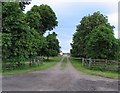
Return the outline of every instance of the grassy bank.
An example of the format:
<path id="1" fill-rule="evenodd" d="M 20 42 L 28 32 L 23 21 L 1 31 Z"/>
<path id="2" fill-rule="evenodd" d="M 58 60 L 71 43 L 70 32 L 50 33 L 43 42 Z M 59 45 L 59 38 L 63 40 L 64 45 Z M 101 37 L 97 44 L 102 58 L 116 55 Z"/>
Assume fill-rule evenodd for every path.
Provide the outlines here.
<path id="1" fill-rule="evenodd" d="M 66 67 L 67 63 L 67 57 L 64 57 L 64 58 L 61 64 L 61 70 L 62 70 Z"/>
<path id="2" fill-rule="evenodd" d="M 104 77 L 113 78 L 118 78 L 118 73 L 116 72 L 105 71 L 95 70 L 89 69 L 83 66 L 82 67 L 82 63 L 80 59 L 75 58 L 71 57 L 70 60 L 72 64 L 77 70 L 88 74 L 100 76 Z"/>
<path id="3" fill-rule="evenodd" d="M 45 60 L 43 64 L 35 65 L 30 67 L 27 65 L 23 68 L 15 69 L 17 70 L 6 71 L 2 73 L 3 75 L 16 74 L 28 73 L 33 71 L 37 71 L 47 69 L 55 65 L 55 64 L 61 60 L 61 57 L 60 56 L 56 56 L 58 57 L 49 58 L 49 60 Z"/>

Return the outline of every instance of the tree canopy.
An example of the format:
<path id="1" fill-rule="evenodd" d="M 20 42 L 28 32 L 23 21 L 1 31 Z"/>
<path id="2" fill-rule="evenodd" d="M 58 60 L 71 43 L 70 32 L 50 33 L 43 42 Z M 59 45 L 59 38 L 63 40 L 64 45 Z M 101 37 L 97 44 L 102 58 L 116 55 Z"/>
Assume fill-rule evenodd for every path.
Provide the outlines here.
<path id="1" fill-rule="evenodd" d="M 57 18 L 54 12 L 51 8 L 50 6 L 42 4 L 42 5 L 39 6 L 35 5 L 33 6 L 31 10 L 27 12 L 27 22 L 29 22 L 30 26 L 34 26 L 32 27 L 36 26 L 35 29 L 36 27 L 37 31 L 42 33 L 43 35 L 48 29 L 50 31 L 54 29 L 56 25 L 57 27 L 58 23 Z M 36 21 L 34 22 L 36 23 L 31 23 L 32 20 Z"/>
<path id="2" fill-rule="evenodd" d="M 91 32 L 93 33 L 89 34 L 88 38 L 86 42 L 87 42 L 86 45 L 85 52 L 87 53 L 85 53 L 88 58 L 91 57 L 89 58 L 94 58 L 98 59 L 96 58 L 111 59 L 117 59 L 118 55 L 118 48 L 119 46 L 117 40 L 115 38 L 113 33 L 111 33 L 111 29 L 107 28 L 109 27 L 104 26 L 100 26 L 96 28 Z"/>
<path id="3" fill-rule="evenodd" d="M 81 19 L 83 20 L 81 20 L 79 25 L 77 25 L 76 31 L 74 35 L 73 36 L 73 43 L 71 45 L 72 47 L 71 52 L 72 56 L 83 57 L 100 58 L 106 58 L 110 59 L 110 57 L 113 59 L 115 59 L 116 53 L 118 48 L 116 47 L 118 47 L 118 43 L 117 43 L 113 33 L 114 26 L 111 26 L 108 22 L 107 16 L 106 16 L 102 14 L 98 11 L 99 12 L 96 12 L 91 15 L 86 16 Z"/>

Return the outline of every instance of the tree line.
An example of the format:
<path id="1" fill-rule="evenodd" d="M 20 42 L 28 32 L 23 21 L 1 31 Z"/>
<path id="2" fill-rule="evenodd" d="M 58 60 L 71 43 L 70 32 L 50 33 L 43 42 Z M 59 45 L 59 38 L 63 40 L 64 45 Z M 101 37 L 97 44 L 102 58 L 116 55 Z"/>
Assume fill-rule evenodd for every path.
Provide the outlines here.
<path id="1" fill-rule="evenodd" d="M 114 35 L 114 26 L 110 25 L 110 23 L 108 23 L 108 19 L 107 16 L 106 16 L 102 14 L 98 11 L 96 13 L 95 11 L 92 15 L 84 16 L 80 22 L 80 24 L 76 26 L 76 31 L 73 36 L 73 42 L 71 43 L 72 49 L 69 51 L 71 51 L 71 55 L 77 57 L 91 58 L 98 59 L 112 59 L 116 60 L 120 59 L 120 40 L 115 38 Z"/>
<path id="2" fill-rule="evenodd" d="M 29 3 L 19 2 L 2 2 L 2 57 L 3 65 L 8 62 L 9 62 L 12 64 L 16 64 L 19 66 L 27 60 L 31 60 L 37 57 L 38 56 L 46 56 L 48 57 L 53 56 L 57 56 L 60 51 L 60 49 L 59 42 L 57 38 L 57 35 L 54 31 L 52 34 L 48 34 L 45 38 L 44 33 L 45 35 L 46 31 L 50 31 L 54 29 L 58 24 L 57 18 L 56 15 L 50 6 L 46 5 L 43 4 L 39 6 L 35 5 L 26 13 L 23 12 L 25 8 L 25 6 L 31 4 L 28 2 Z"/>

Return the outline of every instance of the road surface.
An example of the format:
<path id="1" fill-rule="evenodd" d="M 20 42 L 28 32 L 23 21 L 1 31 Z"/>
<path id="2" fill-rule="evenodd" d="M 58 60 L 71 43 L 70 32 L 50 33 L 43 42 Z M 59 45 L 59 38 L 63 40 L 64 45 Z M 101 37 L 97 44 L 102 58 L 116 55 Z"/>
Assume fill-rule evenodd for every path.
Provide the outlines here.
<path id="1" fill-rule="evenodd" d="M 96 76 L 88 75 L 84 73 L 80 72 L 79 72 L 72 66 L 70 62 L 69 57 L 67 57 L 67 65 L 65 69 L 61 69 L 61 64 L 64 57 L 63 57 L 61 61 L 56 64 L 55 66 L 48 69 L 47 70 L 37 71 L 25 74 L 13 75 L 5 75 L 1 78 L 3 79 L 2 86 L 2 90 L 5 91 L 117 91 L 118 89 L 118 80 L 116 79 L 112 79 Z"/>

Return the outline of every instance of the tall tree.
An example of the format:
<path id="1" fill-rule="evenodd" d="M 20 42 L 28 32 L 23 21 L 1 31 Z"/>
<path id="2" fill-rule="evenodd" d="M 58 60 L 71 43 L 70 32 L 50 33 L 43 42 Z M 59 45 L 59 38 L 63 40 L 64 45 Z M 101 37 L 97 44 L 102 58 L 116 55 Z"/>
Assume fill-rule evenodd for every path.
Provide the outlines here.
<path id="1" fill-rule="evenodd" d="M 79 25 L 77 25 L 76 33 L 74 34 L 73 39 L 73 43 L 71 44 L 72 48 L 71 52 L 73 56 L 86 57 L 85 50 L 87 42 L 86 43 L 88 35 L 91 33 L 92 33 L 93 29 L 94 29 L 99 26 L 102 25 L 103 25 L 109 28 L 110 30 L 111 28 L 111 33 L 113 33 L 113 30 L 114 26 L 111 26 L 108 22 L 107 16 L 105 16 L 98 11 L 99 12 L 96 12 L 91 15 L 86 16 L 81 19 L 83 20 L 81 20 Z"/>
<path id="2" fill-rule="evenodd" d="M 43 45 L 43 47 L 39 47 L 38 53 L 37 54 L 39 55 L 46 56 L 46 54 L 48 54 L 47 44 L 48 44 L 47 38 L 46 38 L 42 35 L 48 30 L 52 30 L 56 25 L 57 27 L 58 21 L 57 23 L 57 18 L 54 12 L 50 7 L 51 6 L 46 5 L 42 5 L 38 6 L 34 5 L 36 6 L 33 6 L 31 10 L 26 13 L 26 21 L 28 25 L 32 28 L 33 28 L 38 32 L 39 32 L 41 36 L 43 39 L 41 41 L 44 41 L 43 44 L 39 44 L 42 45 Z M 43 42 L 39 42 L 41 43 Z"/>
<path id="3" fill-rule="evenodd" d="M 15 45 L 11 45 L 14 44 L 12 43 L 17 41 L 13 41 L 11 40 L 16 36 L 18 36 L 14 34 L 17 33 L 17 30 L 18 32 L 23 30 L 18 30 L 23 28 L 24 28 L 23 24 L 22 26 L 23 20 L 22 16 L 24 15 L 20 9 L 19 7 L 19 3 L 7 2 L 3 2 L 2 5 L 2 18 L 3 16 L 2 21 L 2 28 L 3 36 L 2 34 L 3 40 L 2 42 L 3 46 L 2 44 L 3 52 L 2 50 L 3 54 L 3 57 L 2 55 L 3 59 L 7 58 L 5 59 L 9 59 L 13 53 L 12 54 L 11 49 L 14 49 L 11 47 Z M 9 53 L 6 52 L 9 51 Z"/>
<path id="4" fill-rule="evenodd" d="M 21 61 L 24 61 L 29 58 L 29 51 L 33 51 L 31 50 L 35 48 L 31 48 L 33 43 L 34 42 L 32 42 L 34 38 L 33 34 L 31 34 L 35 32 L 32 32 L 31 28 L 26 24 L 25 19 L 25 15 L 20 8 L 19 3 L 13 2 L 4 2 L 3 5 L 2 12 L 3 10 L 2 14 L 3 18 L 2 21 L 3 25 L 2 23 L 3 30 L 2 28 L 3 36 L 2 34 L 3 38 L 2 45 L 3 52 L 2 50 L 3 54 L 3 61 L 7 60 L 6 59 L 10 61 L 11 59 L 12 61 L 10 62 L 18 62 L 19 66 Z"/>
<path id="5" fill-rule="evenodd" d="M 37 31 L 42 33 L 43 35 L 48 29 L 49 31 L 53 30 L 54 27 L 55 29 L 55 25 L 56 27 L 58 23 L 57 18 L 54 12 L 51 8 L 50 6 L 46 5 L 41 4 L 43 5 L 39 5 L 41 6 L 34 5 L 30 11 L 28 11 L 27 15 L 28 13 L 28 16 L 30 15 L 31 17 L 28 17 L 30 19 L 30 20 L 27 21 L 31 24 L 29 25 L 34 25 L 33 27 L 37 28 Z M 36 18 L 35 22 L 34 24 L 30 22 L 30 21 L 32 16 L 32 19 L 34 16 Z M 36 24 L 35 25 L 36 22 L 36 21 L 39 21 L 37 27 Z"/>
<path id="6" fill-rule="evenodd" d="M 113 33 L 110 32 L 112 32 L 111 29 L 107 28 L 109 27 L 103 26 L 99 26 L 93 30 L 92 33 L 90 33 L 86 42 L 87 42 L 85 50 L 86 54 L 87 57 L 90 58 L 88 57 L 93 58 L 94 58 L 98 59 L 96 58 L 107 59 L 118 59 L 118 53 L 119 55 L 118 49 L 119 51 L 119 45 L 117 39 L 115 38 Z"/>

